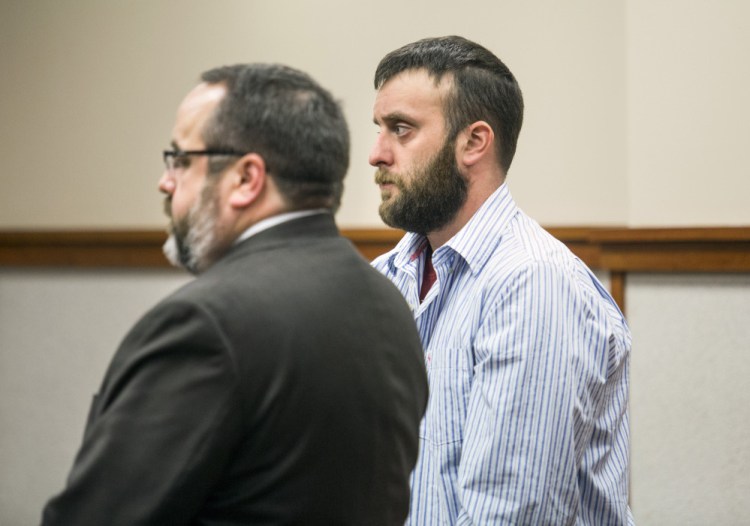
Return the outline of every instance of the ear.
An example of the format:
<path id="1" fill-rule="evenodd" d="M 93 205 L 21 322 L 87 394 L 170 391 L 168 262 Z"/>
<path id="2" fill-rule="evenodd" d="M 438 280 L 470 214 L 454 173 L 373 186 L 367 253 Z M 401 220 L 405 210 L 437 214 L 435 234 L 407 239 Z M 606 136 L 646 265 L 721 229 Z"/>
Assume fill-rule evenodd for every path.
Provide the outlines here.
<path id="1" fill-rule="evenodd" d="M 494 149 L 494 133 L 490 125 L 484 121 L 477 121 L 468 126 L 459 136 L 461 140 L 457 143 L 457 158 L 459 162 L 466 166 L 472 166 L 488 155 L 493 153 Z"/>
<path id="2" fill-rule="evenodd" d="M 267 181 L 266 165 L 264 159 L 259 155 L 255 153 L 251 153 L 242 157 L 235 165 L 236 169 L 231 175 L 232 178 L 229 199 L 229 204 L 234 208 L 245 208 L 258 200 L 266 187 Z"/>

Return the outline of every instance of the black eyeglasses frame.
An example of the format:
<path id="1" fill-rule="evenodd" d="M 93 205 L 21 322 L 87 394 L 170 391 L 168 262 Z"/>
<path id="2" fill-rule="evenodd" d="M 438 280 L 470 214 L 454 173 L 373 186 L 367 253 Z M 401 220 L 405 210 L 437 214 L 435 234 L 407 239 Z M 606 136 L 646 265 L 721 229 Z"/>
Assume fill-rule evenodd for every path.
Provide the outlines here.
<path id="1" fill-rule="evenodd" d="M 247 154 L 233 150 L 208 149 L 202 150 L 186 150 L 172 149 L 172 150 L 163 150 L 163 158 L 167 171 L 172 171 L 175 169 L 174 160 L 180 158 L 199 155 L 202 156 L 236 156 L 240 157 Z"/>

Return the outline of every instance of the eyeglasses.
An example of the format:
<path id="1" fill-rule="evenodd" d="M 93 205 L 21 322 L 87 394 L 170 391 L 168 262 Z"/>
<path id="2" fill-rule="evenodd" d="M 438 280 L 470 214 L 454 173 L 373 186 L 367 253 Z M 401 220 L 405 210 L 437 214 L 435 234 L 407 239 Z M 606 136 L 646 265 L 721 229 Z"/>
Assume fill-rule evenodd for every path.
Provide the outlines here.
<path id="1" fill-rule="evenodd" d="M 206 156 L 242 156 L 246 153 L 230 150 L 182 150 L 175 149 L 171 150 L 163 150 L 163 159 L 165 164 L 166 170 L 170 172 L 176 169 L 183 169 L 189 167 L 189 157 L 197 155 Z"/>

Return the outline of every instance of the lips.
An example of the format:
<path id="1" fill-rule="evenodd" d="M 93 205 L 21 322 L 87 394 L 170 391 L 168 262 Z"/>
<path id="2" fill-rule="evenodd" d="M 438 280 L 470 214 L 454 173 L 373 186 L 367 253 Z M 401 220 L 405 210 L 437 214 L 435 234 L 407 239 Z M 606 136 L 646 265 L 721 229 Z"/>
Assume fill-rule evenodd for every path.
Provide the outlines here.
<path id="1" fill-rule="evenodd" d="M 377 170 L 375 174 L 375 183 L 381 186 L 386 185 L 397 185 L 397 180 L 385 171 L 381 170 Z"/>

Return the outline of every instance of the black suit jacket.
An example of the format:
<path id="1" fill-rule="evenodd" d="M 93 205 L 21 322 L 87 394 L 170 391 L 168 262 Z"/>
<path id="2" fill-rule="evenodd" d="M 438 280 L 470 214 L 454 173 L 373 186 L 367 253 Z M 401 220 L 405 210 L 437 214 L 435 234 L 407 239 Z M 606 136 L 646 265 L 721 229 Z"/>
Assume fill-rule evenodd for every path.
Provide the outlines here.
<path id="1" fill-rule="evenodd" d="M 332 215 L 322 214 L 286 222 L 243 241 L 206 272 L 158 304 L 135 325 L 117 350 L 93 405 L 83 442 L 64 491 L 48 503 L 43 514 L 44 525 L 170 525 L 321 524 L 382 525 L 403 523 L 408 511 L 408 478 L 417 458 L 419 424 L 427 403 L 427 381 L 419 338 L 410 312 L 400 293 L 356 253 L 350 243 L 339 236 Z"/>

